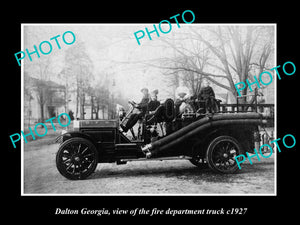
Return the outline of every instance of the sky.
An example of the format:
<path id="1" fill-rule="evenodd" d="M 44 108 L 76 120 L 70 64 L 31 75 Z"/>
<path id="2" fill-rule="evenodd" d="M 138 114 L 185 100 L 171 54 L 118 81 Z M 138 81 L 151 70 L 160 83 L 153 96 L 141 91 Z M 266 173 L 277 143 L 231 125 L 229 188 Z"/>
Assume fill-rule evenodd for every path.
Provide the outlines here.
<path id="1" fill-rule="evenodd" d="M 23 51 L 28 47 L 29 52 L 34 50 L 33 45 L 39 46 L 42 41 L 49 41 L 53 46 L 52 52 L 48 55 L 44 55 L 40 54 L 40 58 L 37 58 L 36 55 L 32 55 L 32 61 L 29 61 L 28 57 L 24 60 L 29 69 L 34 63 L 38 63 L 38 60 L 44 60 L 51 55 L 51 60 L 54 60 L 55 66 L 53 69 L 53 76 L 49 79 L 55 81 L 55 75 L 63 68 L 64 62 L 64 57 L 65 50 L 71 46 L 65 45 L 60 38 L 61 49 L 57 49 L 54 40 L 50 41 L 51 38 L 59 34 L 61 35 L 66 31 L 71 31 L 76 35 L 76 40 L 73 45 L 77 42 L 83 42 L 90 57 L 94 65 L 95 80 L 99 80 L 103 79 L 103 74 L 107 74 L 114 79 L 115 86 L 112 91 L 118 92 L 126 98 L 138 101 L 141 97 L 140 91 L 143 87 L 147 87 L 150 91 L 155 89 L 159 89 L 159 98 L 164 99 L 170 96 L 170 91 L 162 70 L 160 69 L 139 63 L 141 61 L 147 61 L 157 58 L 167 56 L 171 52 L 160 47 L 153 47 L 153 43 L 163 38 L 163 35 L 173 35 L 177 32 L 184 30 L 184 26 L 176 30 L 175 26 L 169 34 L 161 34 L 158 38 L 155 33 L 152 36 L 153 40 L 149 40 L 147 36 L 140 40 L 142 45 L 138 45 L 133 33 L 148 27 L 150 29 L 153 24 L 89 24 L 62 25 L 24 24 L 24 40 Z"/>
<path id="2" fill-rule="evenodd" d="M 134 100 L 138 102 L 141 98 L 141 89 L 146 87 L 150 90 L 159 89 L 158 99 L 161 100 L 174 96 L 170 94 L 172 91 L 166 78 L 163 74 L 165 70 L 141 63 L 142 62 L 152 62 L 156 59 L 173 56 L 175 52 L 161 43 L 162 40 L 167 39 L 170 41 L 176 39 L 183 43 L 185 48 L 189 49 L 188 41 L 184 40 L 190 32 L 189 26 L 199 26 L 196 24 L 189 25 L 181 24 L 179 29 L 176 24 L 172 24 L 172 30 L 166 34 L 159 33 L 161 37 L 157 37 L 156 33 L 152 33 L 150 41 L 146 34 L 144 38 L 140 39 L 141 45 L 138 44 L 135 38 L 134 33 L 140 30 L 145 31 L 146 26 L 150 31 L 153 30 L 153 24 L 54 24 L 23 24 L 23 38 L 22 50 L 28 49 L 29 51 L 33 51 L 33 45 L 39 46 L 42 41 L 50 41 L 53 45 L 53 51 L 48 55 L 42 55 L 38 58 L 32 54 L 33 61 L 29 61 L 28 57 L 23 60 L 27 71 L 31 71 L 30 75 L 38 73 L 33 70 L 34 64 L 43 62 L 47 64 L 48 60 L 53 61 L 51 69 L 52 74 L 49 79 L 58 83 L 57 77 L 64 65 L 64 57 L 65 51 L 72 46 L 64 44 L 61 38 L 64 32 L 71 31 L 75 34 L 76 40 L 73 45 L 80 42 L 84 43 L 86 50 L 94 65 L 93 73 L 95 77 L 96 81 L 101 81 L 108 77 L 114 81 L 115 86 L 111 86 L 112 82 L 107 85 L 112 93 L 113 91 L 116 96 L 118 93 L 129 100 Z M 49 38 L 60 35 L 60 40 L 61 49 L 58 49 L 54 41 Z M 220 91 L 226 93 L 225 89 Z"/>

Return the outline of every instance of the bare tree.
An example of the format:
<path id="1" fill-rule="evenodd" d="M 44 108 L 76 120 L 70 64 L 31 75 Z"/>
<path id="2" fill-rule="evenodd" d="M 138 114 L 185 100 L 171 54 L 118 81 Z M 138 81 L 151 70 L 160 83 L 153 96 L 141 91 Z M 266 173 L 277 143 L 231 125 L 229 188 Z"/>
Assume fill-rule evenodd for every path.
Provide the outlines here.
<path id="1" fill-rule="evenodd" d="M 44 109 L 47 102 L 52 98 L 53 94 L 52 90 L 51 92 L 51 88 L 47 83 L 48 80 L 49 82 L 49 77 L 53 74 L 50 70 L 51 63 L 51 58 L 45 58 L 38 61 L 33 64 L 25 66 L 25 71 L 24 76 L 26 81 L 25 86 L 30 87 L 28 86 L 32 87 L 32 90 L 35 91 L 38 104 L 39 104 L 40 110 L 40 120 L 42 123 L 45 119 L 45 113 Z"/>
<path id="2" fill-rule="evenodd" d="M 110 99 L 109 101 L 109 90 L 101 83 L 103 82 L 97 82 L 97 84 L 93 87 L 90 88 L 89 92 L 88 92 L 91 97 L 91 104 L 92 108 L 91 113 L 91 117 L 93 120 L 93 114 L 95 114 L 95 119 L 99 119 L 99 115 L 100 109 L 102 112 L 102 119 L 104 119 L 104 113 L 106 108 L 107 110 Z"/>
<path id="3" fill-rule="evenodd" d="M 52 69 L 54 64 L 52 54 L 45 56 L 40 56 L 39 59 L 36 52 L 31 57 L 33 58 L 33 62 L 25 61 L 24 67 L 24 71 L 25 82 L 27 81 L 24 86 L 27 88 L 31 87 L 33 91 L 35 91 L 38 104 L 40 108 L 40 121 L 44 122 L 45 118 L 45 113 L 44 109 L 47 102 L 51 99 L 53 95 L 53 91 L 47 83 L 54 74 Z M 40 42 L 42 37 L 45 33 L 49 33 L 52 29 L 48 27 L 29 27 L 25 26 L 24 30 L 25 40 L 25 46 L 31 50 L 33 45 L 32 43 L 36 44 Z"/>
<path id="4" fill-rule="evenodd" d="M 62 75 L 70 77 L 72 78 L 76 88 L 76 119 L 80 113 L 80 119 L 84 119 L 84 115 L 85 113 L 84 109 L 85 105 L 85 98 L 88 91 L 90 87 L 90 84 L 93 79 L 93 73 L 92 75 L 93 68 L 93 64 L 91 60 L 86 51 L 84 44 L 79 41 L 76 45 L 72 45 L 69 49 L 66 50 L 65 59 L 65 65 Z"/>
<path id="5" fill-rule="evenodd" d="M 267 68 L 267 64 L 273 51 L 274 39 L 273 41 L 274 34 L 273 27 L 263 26 L 248 26 L 222 26 L 204 27 L 197 30 L 191 27 L 191 32 L 187 38 L 176 42 L 165 39 L 162 41 L 174 50 L 175 54 L 171 57 L 160 59 L 160 63 L 159 67 L 166 69 L 172 74 L 178 77 L 178 73 L 181 73 L 185 82 L 194 94 L 198 92 L 202 77 L 206 78 L 216 85 L 230 92 L 237 97 L 237 93 L 234 84 L 238 82 L 246 82 L 246 79 L 253 81 L 254 74 L 258 75 Z M 247 89 L 245 88 L 241 94 L 247 95 Z M 241 100 L 246 103 L 246 97 Z M 189 45 L 186 44 L 189 39 Z"/>

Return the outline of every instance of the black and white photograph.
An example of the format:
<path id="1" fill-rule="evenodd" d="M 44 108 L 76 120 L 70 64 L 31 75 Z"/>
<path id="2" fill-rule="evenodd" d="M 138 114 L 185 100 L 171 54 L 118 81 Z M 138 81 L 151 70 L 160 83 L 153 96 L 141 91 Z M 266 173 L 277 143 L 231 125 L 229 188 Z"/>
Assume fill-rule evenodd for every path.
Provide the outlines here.
<path id="1" fill-rule="evenodd" d="M 297 74 L 298 58 L 297 11 L 296 2 L 213 2 L 209 1 L 187 2 L 85 2 L 40 2 L 36 4 L 30 2 L 6 4 L 2 19 L 3 52 L 2 95 L 2 109 L 1 124 L 5 124 L 7 132 L 6 139 L 7 146 L 2 155 L 3 219 L 12 223 L 40 223 L 105 224 L 141 222 L 182 223 L 213 224 L 217 222 L 234 224 L 252 221 L 259 223 L 273 223 L 280 220 L 293 221 L 298 216 L 297 197 L 297 180 L 299 156 L 297 149 L 297 101 L 298 95 Z"/>
<path id="2" fill-rule="evenodd" d="M 21 133 L 11 134 L 11 148 L 21 144 L 21 196 L 83 196 L 87 195 L 108 196 L 277 196 L 277 163 L 278 151 L 276 126 L 277 122 L 276 104 L 277 92 L 276 83 L 285 74 L 292 75 L 295 65 L 291 61 L 281 62 L 280 77 L 277 68 L 277 23 L 193 23 L 193 12 L 187 9 L 184 14 L 172 19 L 149 23 L 64 23 L 60 24 L 21 23 L 21 50 L 15 54 L 16 64 L 21 70 Z M 283 145 L 291 147 L 294 136 L 285 135 Z"/>

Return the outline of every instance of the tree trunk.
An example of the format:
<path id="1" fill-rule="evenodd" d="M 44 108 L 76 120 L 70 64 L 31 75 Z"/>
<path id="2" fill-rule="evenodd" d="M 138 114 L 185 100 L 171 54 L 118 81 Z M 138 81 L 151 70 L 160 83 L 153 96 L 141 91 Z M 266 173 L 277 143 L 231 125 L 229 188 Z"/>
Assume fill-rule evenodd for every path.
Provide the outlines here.
<path id="1" fill-rule="evenodd" d="M 79 87 L 77 83 L 76 97 L 76 120 L 78 118 L 78 114 L 79 100 Z"/>
<path id="2" fill-rule="evenodd" d="M 40 106 L 40 115 L 41 119 L 40 117 L 41 122 L 44 122 L 44 107 L 45 103 L 44 98 L 44 91 L 43 89 L 39 89 L 38 92 L 38 102 Z"/>
<path id="3" fill-rule="evenodd" d="M 80 119 L 84 120 L 84 109 L 85 99 L 84 94 L 83 92 L 80 96 L 79 103 L 80 101 Z"/>
<path id="4" fill-rule="evenodd" d="M 105 106 L 102 106 L 102 119 L 104 119 L 104 114 L 105 116 L 104 112 L 105 114 L 104 109 L 105 111 Z"/>
<path id="5" fill-rule="evenodd" d="M 247 95 L 247 88 L 246 88 L 242 90 L 241 91 L 241 95 L 244 97 L 239 97 L 238 99 L 238 103 L 241 104 L 246 104 L 247 102 L 247 97 L 243 95 Z"/>
<path id="6" fill-rule="evenodd" d="M 44 103 L 40 103 L 40 111 L 41 109 L 40 113 L 41 117 L 41 122 L 44 122 Z"/>
<path id="7" fill-rule="evenodd" d="M 99 119 L 99 106 L 97 104 L 96 111 L 96 118 L 94 119 Z"/>
<path id="8" fill-rule="evenodd" d="M 92 97 L 91 95 L 91 119 L 93 119 L 94 107 L 93 95 Z"/>

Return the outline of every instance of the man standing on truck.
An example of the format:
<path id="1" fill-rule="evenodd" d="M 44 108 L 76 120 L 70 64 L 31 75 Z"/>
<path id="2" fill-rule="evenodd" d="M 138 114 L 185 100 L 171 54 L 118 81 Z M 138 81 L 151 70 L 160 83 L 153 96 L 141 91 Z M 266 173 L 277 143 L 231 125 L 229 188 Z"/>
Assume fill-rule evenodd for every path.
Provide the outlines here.
<path id="1" fill-rule="evenodd" d="M 205 107 L 207 115 L 209 112 L 214 113 L 215 111 L 215 94 L 211 86 L 210 85 L 209 81 L 206 79 L 204 79 L 202 85 L 203 83 L 203 86 L 200 91 L 198 98 L 199 100 L 203 100 L 205 103 Z"/>

